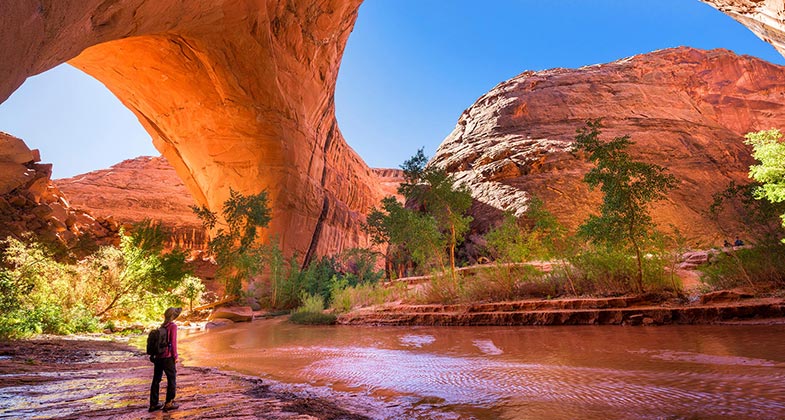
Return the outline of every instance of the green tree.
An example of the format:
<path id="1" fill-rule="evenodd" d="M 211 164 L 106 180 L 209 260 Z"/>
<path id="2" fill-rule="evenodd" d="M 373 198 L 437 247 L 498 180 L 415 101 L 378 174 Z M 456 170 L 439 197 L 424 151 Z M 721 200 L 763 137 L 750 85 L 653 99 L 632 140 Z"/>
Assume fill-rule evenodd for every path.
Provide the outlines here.
<path id="1" fill-rule="evenodd" d="M 747 134 L 745 142 L 753 147 L 753 157 L 761 163 L 751 166 L 749 176 L 762 184 L 755 191 L 756 198 L 766 198 L 772 203 L 778 203 L 785 202 L 785 142 L 781 141 L 782 135 L 778 129 L 771 129 Z M 785 228 L 785 214 L 781 215 L 783 225 Z"/>
<path id="2" fill-rule="evenodd" d="M 443 236 L 448 250 L 449 266 L 454 277 L 455 261 L 455 249 L 463 240 L 464 236 L 468 230 L 473 217 L 465 215 L 472 203 L 471 195 L 467 187 L 463 185 L 456 186 L 454 178 L 443 169 L 427 165 L 428 160 L 423 153 L 423 149 L 419 149 L 415 155 L 406 161 L 401 167 L 404 173 L 404 181 L 399 188 L 399 192 L 406 197 L 407 201 L 411 200 L 421 206 L 424 212 L 431 215 L 436 221 L 438 227 Z"/>
<path id="3" fill-rule="evenodd" d="M 517 218 L 509 213 L 505 214 L 502 224 L 488 232 L 485 237 L 493 257 L 504 261 L 515 262 L 521 262 L 536 258 L 549 258 L 564 248 L 564 236 L 566 231 L 553 214 L 546 209 L 543 201 L 533 196 L 529 202 L 527 210 L 523 217 Z"/>
<path id="4" fill-rule="evenodd" d="M 202 221 L 205 228 L 212 231 L 217 228 L 215 234 L 209 242 L 209 247 L 215 256 L 218 267 L 217 275 L 225 281 L 225 292 L 227 296 L 239 296 L 242 291 L 242 281 L 258 273 L 261 268 L 261 246 L 257 243 L 259 229 L 267 227 L 271 219 L 271 211 L 268 205 L 267 191 L 263 191 L 258 194 L 246 196 L 230 188 L 230 197 L 224 202 L 220 221 L 217 214 L 211 211 L 205 206 L 200 207 L 192 206 L 192 209 Z"/>
<path id="5" fill-rule="evenodd" d="M 120 247 L 103 247 L 85 261 L 86 270 L 83 274 L 89 283 L 97 286 L 93 298 L 88 301 L 94 309 L 96 317 L 105 318 L 118 307 L 124 307 L 123 311 L 128 312 L 137 303 L 144 301 L 148 294 L 157 295 L 169 293 L 179 285 L 188 273 L 185 261 L 185 254 L 177 249 L 164 253 L 164 243 L 168 235 L 159 224 L 146 220 L 132 227 L 128 235 L 121 229 Z"/>
<path id="6" fill-rule="evenodd" d="M 393 197 L 389 196 L 384 198 L 381 203 L 381 209 L 373 208 L 368 216 L 365 229 L 369 234 L 373 243 L 378 245 L 389 244 L 393 247 L 400 247 L 418 266 L 426 268 L 436 261 L 444 270 L 444 263 L 442 255 L 446 245 L 443 237 L 440 233 L 435 219 L 430 215 L 417 212 L 406 208 Z M 403 268 L 404 261 L 392 261 L 396 265 L 398 277 L 404 275 Z"/>
<path id="7" fill-rule="evenodd" d="M 643 250 L 654 237 L 655 227 L 648 209 L 650 203 L 664 198 L 667 192 L 676 187 L 676 178 L 668 172 L 664 167 L 635 160 L 630 156 L 627 150 L 633 143 L 627 135 L 607 141 L 600 140 L 601 119 L 588 121 L 586 127 L 582 127 L 577 130 L 575 149 L 580 152 L 585 152 L 588 160 L 596 164 L 583 178 L 592 190 L 599 186 L 604 196 L 599 215 L 590 215 L 587 221 L 579 227 L 579 233 L 593 242 L 611 247 L 624 247 L 634 252 L 637 263 L 637 284 L 639 291 L 643 291 Z"/>

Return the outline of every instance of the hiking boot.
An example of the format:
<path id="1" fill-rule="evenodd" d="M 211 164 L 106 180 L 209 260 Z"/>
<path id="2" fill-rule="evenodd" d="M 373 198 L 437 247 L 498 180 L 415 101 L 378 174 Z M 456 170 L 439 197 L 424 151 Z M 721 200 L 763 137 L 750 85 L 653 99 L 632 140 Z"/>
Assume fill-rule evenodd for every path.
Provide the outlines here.
<path id="1" fill-rule="evenodd" d="M 158 403 L 154 405 L 149 406 L 148 412 L 153 412 L 159 410 L 161 410 L 164 406 L 164 404 L 160 403 Z"/>
<path id="2" fill-rule="evenodd" d="M 166 412 L 179 408 L 179 405 L 177 404 L 173 401 L 169 402 L 167 402 L 163 407 L 163 411 Z"/>

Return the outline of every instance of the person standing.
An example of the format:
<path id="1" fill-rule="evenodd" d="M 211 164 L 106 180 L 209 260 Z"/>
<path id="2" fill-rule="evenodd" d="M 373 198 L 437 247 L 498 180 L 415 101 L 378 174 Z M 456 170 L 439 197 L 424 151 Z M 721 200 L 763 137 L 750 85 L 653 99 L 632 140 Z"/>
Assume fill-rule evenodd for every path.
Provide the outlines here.
<path id="1" fill-rule="evenodd" d="M 164 314 L 164 322 L 161 326 L 166 328 L 168 341 L 169 344 L 164 352 L 158 356 L 153 356 L 152 360 L 154 364 L 154 372 L 150 392 L 150 405 L 148 411 L 152 412 L 161 409 L 165 412 L 179 408 L 174 401 L 176 394 L 176 363 L 178 362 L 177 341 L 177 325 L 173 322 L 181 314 L 182 308 L 169 307 Z M 160 383 L 165 373 L 167 380 L 166 397 L 164 405 L 159 402 Z"/>

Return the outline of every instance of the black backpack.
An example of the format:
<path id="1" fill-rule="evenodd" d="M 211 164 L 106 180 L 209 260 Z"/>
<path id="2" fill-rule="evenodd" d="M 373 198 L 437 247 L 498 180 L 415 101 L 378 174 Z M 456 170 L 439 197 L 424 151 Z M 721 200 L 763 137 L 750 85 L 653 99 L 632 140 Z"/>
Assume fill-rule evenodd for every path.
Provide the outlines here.
<path id="1" fill-rule="evenodd" d="M 168 334 L 168 329 L 164 325 L 149 332 L 147 340 L 146 353 L 151 356 L 159 356 L 166 351 L 169 345 Z"/>

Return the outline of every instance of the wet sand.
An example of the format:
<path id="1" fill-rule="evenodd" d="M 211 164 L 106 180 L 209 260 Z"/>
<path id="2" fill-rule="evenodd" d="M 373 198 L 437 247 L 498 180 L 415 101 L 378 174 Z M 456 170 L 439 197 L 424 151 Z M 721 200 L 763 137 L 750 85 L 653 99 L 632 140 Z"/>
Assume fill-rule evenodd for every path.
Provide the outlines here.
<path id="1" fill-rule="evenodd" d="M 353 420 L 385 417 L 364 401 L 344 395 L 323 395 L 305 390 L 291 390 L 282 385 L 253 377 L 210 369 L 178 365 L 177 399 L 180 409 L 169 412 L 147 412 L 152 365 L 142 352 L 124 343 L 84 338 L 48 338 L 35 340 L 0 342 L 0 418 L 115 419 L 207 419 L 230 418 L 257 419 L 342 419 Z M 165 396 L 165 378 L 161 388 L 161 396 Z"/>

